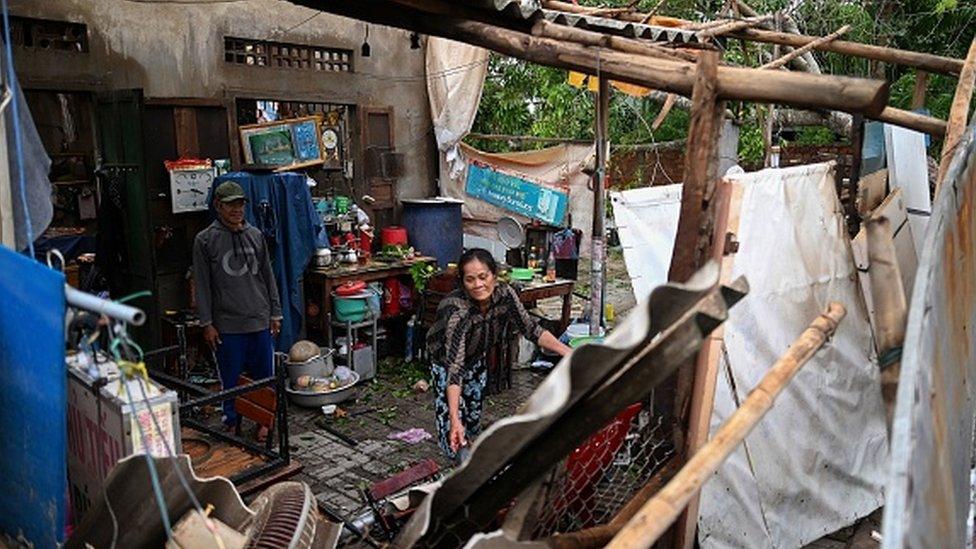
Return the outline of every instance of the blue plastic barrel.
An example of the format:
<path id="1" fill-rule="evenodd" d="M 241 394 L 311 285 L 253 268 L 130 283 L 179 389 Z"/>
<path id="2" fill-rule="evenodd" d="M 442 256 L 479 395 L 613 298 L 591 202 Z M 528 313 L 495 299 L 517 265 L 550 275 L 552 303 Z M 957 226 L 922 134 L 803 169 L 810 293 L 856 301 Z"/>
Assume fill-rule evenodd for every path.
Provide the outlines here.
<path id="1" fill-rule="evenodd" d="M 450 198 L 437 197 L 422 199 L 408 199 L 400 200 L 403 206 L 401 224 L 406 227 L 410 245 L 421 254 L 435 257 L 440 267 L 444 268 L 449 263 L 456 262 L 463 250 L 462 201 Z"/>

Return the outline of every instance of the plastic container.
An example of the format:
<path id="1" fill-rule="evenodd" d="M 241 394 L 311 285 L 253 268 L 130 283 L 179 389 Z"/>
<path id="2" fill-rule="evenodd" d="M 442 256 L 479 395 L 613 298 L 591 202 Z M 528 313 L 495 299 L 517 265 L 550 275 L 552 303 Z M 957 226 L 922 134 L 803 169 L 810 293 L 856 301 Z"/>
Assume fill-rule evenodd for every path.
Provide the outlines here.
<path id="1" fill-rule="evenodd" d="M 400 200 L 403 206 L 402 215 L 402 224 L 406 228 L 410 244 L 421 254 L 435 257 L 440 267 L 444 268 L 450 262 L 457 261 L 463 249 L 462 207 L 463 201 L 449 198 L 438 197 L 427 199 L 408 199 Z"/>
<path id="2" fill-rule="evenodd" d="M 511 280 L 525 281 L 529 281 L 533 279 L 535 273 L 535 269 L 527 268 L 522 268 L 516 267 L 511 269 L 510 276 Z"/>
<path id="3" fill-rule="evenodd" d="M 381 234 L 381 242 L 382 246 L 391 245 L 408 246 L 408 234 L 406 228 L 399 226 L 390 226 L 382 229 Z"/>
<path id="4" fill-rule="evenodd" d="M 346 297 L 333 294 L 333 308 L 336 319 L 342 322 L 358 322 L 363 320 L 367 315 L 370 309 L 368 301 L 369 295 L 361 294 L 355 297 Z"/>

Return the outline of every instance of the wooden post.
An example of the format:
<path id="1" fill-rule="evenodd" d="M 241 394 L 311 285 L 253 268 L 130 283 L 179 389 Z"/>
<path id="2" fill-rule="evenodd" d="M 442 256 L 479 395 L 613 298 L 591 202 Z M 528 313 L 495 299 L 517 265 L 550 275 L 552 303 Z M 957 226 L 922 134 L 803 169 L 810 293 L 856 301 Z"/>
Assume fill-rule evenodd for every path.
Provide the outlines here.
<path id="1" fill-rule="evenodd" d="M 591 241 L 592 245 L 591 260 L 591 296 L 590 335 L 599 335 L 602 326 L 604 297 L 605 225 L 605 196 L 606 164 L 609 104 L 609 81 L 604 78 L 599 78 L 596 114 L 596 144 L 596 168 L 593 181 L 594 205 Z"/>
<path id="2" fill-rule="evenodd" d="M 924 107 L 928 81 L 929 79 L 929 73 L 923 70 L 916 70 L 916 80 L 913 92 L 913 97 L 911 105 L 911 109 L 914 110 L 920 109 Z"/>
<path id="3" fill-rule="evenodd" d="M 724 343 L 724 326 L 720 326 L 708 336 L 697 357 L 688 423 L 688 431 L 683 456 L 692 456 L 707 442 L 714 403 L 717 376 Z M 716 217 L 711 258 L 721 264 L 720 284 L 731 280 L 737 243 L 732 238 L 738 233 L 742 198 L 744 186 L 721 179 L 715 194 Z M 694 546 L 699 508 L 699 499 L 696 493 L 675 524 L 673 547 L 687 549 Z"/>
<path id="4" fill-rule="evenodd" d="M 832 301 L 824 312 L 789 346 L 789 350 L 781 356 L 743 402 L 741 406 L 720 428 L 713 439 L 692 456 L 681 470 L 654 498 L 647 502 L 607 546 L 612 549 L 648 548 L 652 546 L 659 537 L 673 522 L 691 498 L 712 475 L 772 407 L 776 398 L 799 370 L 820 348 L 835 331 L 846 312 L 841 304 Z"/>
<path id="5" fill-rule="evenodd" d="M 938 192 L 947 171 L 952 158 L 966 128 L 969 108 L 976 79 L 976 39 L 971 45 L 963 68 L 961 72 L 947 121 L 946 137 L 943 143 L 936 186 L 935 195 L 938 196 Z"/>
<path id="6" fill-rule="evenodd" d="M 692 96 L 692 109 L 684 167 L 682 199 L 676 238 L 668 277 L 670 281 L 685 282 L 701 262 L 701 257 L 696 257 L 700 231 L 710 183 L 714 181 L 717 164 L 717 144 L 725 108 L 718 103 L 716 73 L 719 55 L 716 51 L 703 52 L 697 65 L 696 78 Z"/>

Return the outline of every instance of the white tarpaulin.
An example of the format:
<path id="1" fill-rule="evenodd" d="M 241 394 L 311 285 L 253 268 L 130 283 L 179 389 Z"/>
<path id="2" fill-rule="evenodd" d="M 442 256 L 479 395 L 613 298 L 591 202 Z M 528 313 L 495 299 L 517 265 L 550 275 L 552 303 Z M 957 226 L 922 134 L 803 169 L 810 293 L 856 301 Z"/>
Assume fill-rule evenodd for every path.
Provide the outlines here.
<path id="1" fill-rule="evenodd" d="M 488 64 L 489 51 L 478 47 L 437 37 L 430 37 L 427 42 L 425 62 L 428 92 L 435 138 L 451 171 L 455 172 L 464 166 L 458 163 L 459 159 L 457 145 L 470 130 L 477 112 Z"/>
<path id="2" fill-rule="evenodd" d="M 635 297 L 638 302 L 648 297 L 654 288 L 666 282 L 674 245 L 680 211 L 682 184 L 640 188 L 610 193 L 614 218 Z"/>
<path id="3" fill-rule="evenodd" d="M 883 503 L 882 489 L 887 455 L 886 431 L 877 364 L 840 205 L 836 197 L 832 164 L 819 164 L 730 176 L 731 181 L 744 186 L 738 235 L 740 246 L 733 259 L 732 277 L 747 276 L 750 294 L 733 308 L 725 325 L 725 358 L 720 364 L 711 429 L 713 435 L 784 351 L 830 301 L 840 301 L 848 313 L 830 342 L 803 367 L 761 422 L 702 489 L 698 539 L 703 547 L 801 547 L 870 513 Z"/>

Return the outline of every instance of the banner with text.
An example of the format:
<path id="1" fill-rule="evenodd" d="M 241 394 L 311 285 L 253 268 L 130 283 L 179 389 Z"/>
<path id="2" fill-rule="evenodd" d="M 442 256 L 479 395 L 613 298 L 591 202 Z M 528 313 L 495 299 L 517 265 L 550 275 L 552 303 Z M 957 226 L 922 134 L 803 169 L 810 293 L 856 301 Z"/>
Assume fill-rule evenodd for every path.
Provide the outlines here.
<path id="1" fill-rule="evenodd" d="M 485 201 L 496 206 L 542 221 L 548 224 L 558 226 L 563 224 L 568 206 L 568 193 L 549 188 L 513 175 L 497 171 L 486 165 L 470 162 L 468 167 L 465 190 L 468 195 Z"/>

